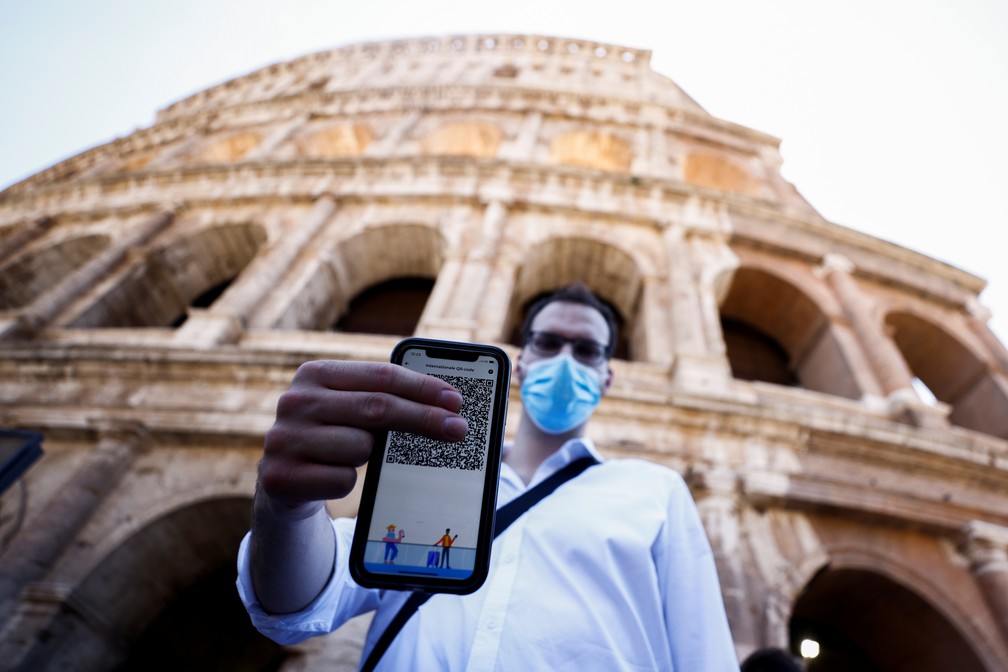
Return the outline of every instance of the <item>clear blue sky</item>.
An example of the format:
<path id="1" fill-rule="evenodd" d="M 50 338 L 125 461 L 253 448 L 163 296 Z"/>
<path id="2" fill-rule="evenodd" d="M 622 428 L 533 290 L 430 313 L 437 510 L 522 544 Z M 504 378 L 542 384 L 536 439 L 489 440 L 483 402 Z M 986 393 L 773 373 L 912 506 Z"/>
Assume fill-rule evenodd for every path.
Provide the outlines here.
<path id="1" fill-rule="evenodd" d="M 981 300 L 994 314 L 992 325 L 1003 341 L 1008 340 L 1008 129 L 1008 3 L 1004 0 L 763 0 L 617 0 L 610 3 L 560 0 L 510 0 L 504 3 L 385 0 L 349 3 L 332 0 L 176 0 L 37 1 L 5 4 L 0 22 L 0 189 L 68 156 L 153 123 L 154 112 L 196 91 L 268 64 L 352 42 L 408 36 L 479 32 L 524 32 L 579 37 L 653 50 L 652 67 L 673 79 L 713 115 L 783 138 L 784 174 L 827 219 L 909 247 L 986 278 L 990 283 Z"/>

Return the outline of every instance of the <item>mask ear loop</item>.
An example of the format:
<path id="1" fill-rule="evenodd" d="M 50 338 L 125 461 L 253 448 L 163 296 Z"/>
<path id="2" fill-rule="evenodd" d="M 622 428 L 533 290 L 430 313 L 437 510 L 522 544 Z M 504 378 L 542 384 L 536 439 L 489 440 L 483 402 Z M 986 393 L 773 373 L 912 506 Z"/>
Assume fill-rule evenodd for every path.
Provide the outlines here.
<path id="1" fill-rule="evenodd" d="M 514 374 L 520 385 L 524 380 L 525 376 L 527 373 L 527 367 L 524 360 L 524 346 L 519 354 L 515 363 Z"/>

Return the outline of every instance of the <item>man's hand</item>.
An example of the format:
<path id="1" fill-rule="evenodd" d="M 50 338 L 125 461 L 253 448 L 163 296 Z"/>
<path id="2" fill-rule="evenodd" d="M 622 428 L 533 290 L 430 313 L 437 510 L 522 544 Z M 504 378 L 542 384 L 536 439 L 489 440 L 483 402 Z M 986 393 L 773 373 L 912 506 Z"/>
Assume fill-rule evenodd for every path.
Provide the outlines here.
<path id="1" fill-rule="evenodd" d="M 300 518 L 313 514 L 324 500 L 342 498 L 352 490 L 356 481 L 356 468 L 367 462 L 373 447 L 373 432 L 380 430 L 399 430 L 447 441 L 461 441 L 467 430 L 466 420 L 457 414 L 462 402 L 460 394 L 443 380 L 390 364 L 332 361 L 315 361 L 303 364 L 297 372 L 290 387 L 279 400 L 275 425 L 266 433 L 263 458 L 260 467 L 260 496 L 267 495 L 258 505 L 266 504 L 274 516 Z"/>
<path id="2" fill-rule="evenodd" d="M 266 612 L 287 613 L 302 609 L 320 593 L 332 572 L 336 548 L 332 526 L 324 507 L 324 500 L 345 497 L 356 484 L 356 468 L 367 462 L 374 445 L 373 431 L 399 430 L 447 441 L 460 441 L 467 432 L 467 421 L 457 414 L 463 400 L 457 391 L 444 381 L 391 364 L 329 361 L 314 361 L 300 366 L 290 387 L 279 399 L 276 422 L 266 435 L 253 514 L 249 567 L 256 596 Z"/>

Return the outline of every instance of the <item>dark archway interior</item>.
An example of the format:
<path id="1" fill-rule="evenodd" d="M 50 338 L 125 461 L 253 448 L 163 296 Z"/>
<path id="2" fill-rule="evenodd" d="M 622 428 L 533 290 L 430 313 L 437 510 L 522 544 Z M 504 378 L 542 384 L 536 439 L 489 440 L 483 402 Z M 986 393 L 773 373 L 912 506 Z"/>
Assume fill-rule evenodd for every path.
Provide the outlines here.
<path id="1" fill-rule="evenodd" d="M 189 307 L 205 309 L 210 308 L 215 301 L 228 289 L 233 282 L 234 278 L 228 278 L 203 292 L 190 302 Z M 176 328 L 182 325 L 188 319 L 188 313 L 184 310 L 180 315 L 173 320 L 171 326 Z"/>
<path id="2" fill-rule="evenodd" d="M 236 592 L 233 565 L 229 563 L 212 572 L 179 593 L 174 599 L 130 646 L 130 656 L 117 672 L 148 672 L 185 670 L 189 672 L 217 672 L 221 670 L 236 672 L 271 672 L 280 668 L 285 656 L 283 649 L 254 630 Z"/>
<path id="3" fill-rule="evenodd" d="M 799 386 L 799 380 L 789 364 L 787 353 L 776 341 L 759 330 L 739 320 L 721 317 L 721 325 L 728 358 L 733 377 L 741 380 L 760 381 L 787 386 Z"/>
<path id="4" fill-rule="evenodd" d="M 820 643 L 821 651 L 818 657 L 806 661 L 809 672 L 985 672 L 984 666 L 963 637 L 946 618 L 915 593 L 879 574 L 860 570 L 832 570 L 826 569 L 813 579 L 797 600 L 790 625 L 792 650 L 797 653 L 802 639 L 812 639 Z"/>
<path id="5" fill-rule="evenodd" d="M 407 336 L 413 334 L 415 330 L 434 285 L 434 280 L 426 278 L 398 278 L 374 285 L 363 291 L 352 300 L 348 310 L 338 321 L 334 327 L 334 331 Z"/>
<path id="6" fill-rule="evenodd" d="M 50 628 L 60 641 L 51 642 L 37 652 L 32 669 L 51 669 L 143 671 L 177 670 L 198 671 L 270 672 L 279 668 L 287 651 L 256 632 L 237 596 L 235 558 L 238 545 L 248 527 L 250 502 L 246 497 L 230 497 L 199 502 L 174 511 L 151 522 L 118 546 L 80 585 L 74 595 L 75 610 L 69 610 Z"/>

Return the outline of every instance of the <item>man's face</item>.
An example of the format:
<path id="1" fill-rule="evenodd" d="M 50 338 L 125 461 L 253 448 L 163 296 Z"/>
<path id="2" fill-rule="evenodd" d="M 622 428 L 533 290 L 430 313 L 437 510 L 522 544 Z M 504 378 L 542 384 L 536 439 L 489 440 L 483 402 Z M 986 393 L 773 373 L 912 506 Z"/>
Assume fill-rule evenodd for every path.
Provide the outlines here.
<path id="1" fill-rule="evenodd" d="M 567 339 L 589 339 L 605 346 L 610 346 L 608 325 L 602 315 L 595 309 L 584 304 L 567 302 L 553 302 L 546 305 L 534 318 L 531 325 L 531 331 L 551 333 Z M 523 381 L 528 365 L 556 355 L 540 355 L 527 343 L 519 355 L 516 373 L 519 382 Z M 585 365 L 598 371 L 603 382 L 603 394 L 608 389 L 611 382 L 612 374 L 607 359 L 603 358 L 601 362 Z M 559 351 L 574 355 L 572 343 L 565 343 Z"/>

